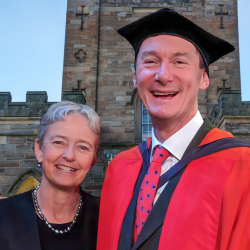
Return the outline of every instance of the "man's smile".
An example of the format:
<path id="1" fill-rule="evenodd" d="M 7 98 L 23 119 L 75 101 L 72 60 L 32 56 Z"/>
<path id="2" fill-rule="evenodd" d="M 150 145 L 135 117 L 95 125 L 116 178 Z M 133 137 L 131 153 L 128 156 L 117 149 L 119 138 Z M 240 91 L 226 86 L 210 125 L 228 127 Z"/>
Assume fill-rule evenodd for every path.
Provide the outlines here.
<path id="1" fill-rule="evenodd" d="M 177 95 L 179 92 L 159 92 L 153 91 L 152 93 L 155 97 L 160 98 L 171 98 Z"/>

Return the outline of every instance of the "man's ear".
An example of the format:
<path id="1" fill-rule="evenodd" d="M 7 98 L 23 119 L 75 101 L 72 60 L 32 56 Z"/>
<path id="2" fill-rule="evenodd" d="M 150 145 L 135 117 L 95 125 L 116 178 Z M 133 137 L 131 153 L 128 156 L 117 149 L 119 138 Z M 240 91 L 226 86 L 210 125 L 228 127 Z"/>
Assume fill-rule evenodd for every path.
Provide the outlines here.
<path id="1" fill-rule="evenodd" d="M 43 154 L 40 148 L 38 138 L 36 138 L 34 147 L 35 151 L 36 159 L 37 157 L 38 162 L 42 162 L 43 160 Z"/>
<path id="2" fill-rule="evenodd" d="M 199 89 L 204 90 L 209 86 L 209 78 L 207 73 L 205 69 L 204 69 L 202 77 L 202 79 Z"/>
<path id="3" fill-rule="evenodd" d="M 136 73 L 134 73 L 133 78 L 133 82 L 134 88 L 137 88 Z"/>

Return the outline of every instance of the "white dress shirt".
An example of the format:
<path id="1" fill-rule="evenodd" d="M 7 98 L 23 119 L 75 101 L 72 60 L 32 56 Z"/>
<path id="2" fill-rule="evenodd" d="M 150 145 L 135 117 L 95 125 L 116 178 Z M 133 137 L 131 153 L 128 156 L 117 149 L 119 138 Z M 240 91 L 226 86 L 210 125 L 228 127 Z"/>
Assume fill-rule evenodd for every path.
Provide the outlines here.
<path id="1" fill-rule="evenodd" d="M 157 140 L 154 134 L 154 130 L 152 127 L 152 148 L 151 152 L 150 161 L 151 162 L 154 149 L 157 145 L 160 145 L 169 151 L 170 155 L 162 164 L 161 171 L 161 175 L 165 173 L 167 171 L 179 161 L 182 157 L 185 151 L 197 132 L 204 122 L 202 117 L 199 111 L 197 111 L 196 115 L 182 128 L 165 141 L 161 143 Z M 154 205 L 155 203 L 166 186 L 168 182 L 167 183 L 157 190 L 154 201 Z"/>

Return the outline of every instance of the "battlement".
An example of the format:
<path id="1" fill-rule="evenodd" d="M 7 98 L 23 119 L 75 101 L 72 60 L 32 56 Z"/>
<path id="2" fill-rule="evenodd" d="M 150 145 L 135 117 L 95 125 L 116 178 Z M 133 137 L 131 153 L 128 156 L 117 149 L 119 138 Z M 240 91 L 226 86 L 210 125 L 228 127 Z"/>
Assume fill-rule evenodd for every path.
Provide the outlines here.
<path id="1" fill-rule="evenodd" d="M 56 102 L 48 102 L 48 96 L 46 91 L 28 91 L 26 94 L 26 102 L 12 102 L 12 97 L 10 92 L 0 92 L 0 117 L 40 117 L 47 112 L 47 109 Z M 86 101 L 82 92 L 83 91 L 65 91 L 62 96 L 62 100 L 72 101 L 77 103 L 86 104 Z"/>
<path id="2" fill-rule="evenodd" d="M 219 126 L 222 120 L 223 116 L 226 117 L 249 117 L 250 113 L 250 102 L 246 101 L 242 102 L 241 95 L 241 91 L 237 90 L 222 90 L 220 95 L 218 99 L 218 103 L 213 109 L 211 113 L 210 120 L 215 126 Z"/>

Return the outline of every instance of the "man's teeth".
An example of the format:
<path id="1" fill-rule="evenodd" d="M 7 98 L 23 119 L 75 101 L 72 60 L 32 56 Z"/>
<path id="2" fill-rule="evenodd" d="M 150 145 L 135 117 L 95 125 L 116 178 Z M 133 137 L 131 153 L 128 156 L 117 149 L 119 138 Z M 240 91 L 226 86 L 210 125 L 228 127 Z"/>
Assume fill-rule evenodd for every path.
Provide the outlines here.
<path id="1" fill-rule="evenodd" d="M 153 92 L 154 97 L 155 96 L 166 97 L 172 97 L 176 95 L 177 93 L 178 92 L 167 93 L 157 92 Z"/>
<path id="2" fill-rule="evenodd" d="M 65 172 L 73 172 L 77 170 L 69 167 L 68 167 L 60 165 L 55 166 L 62 171 Z"/>

